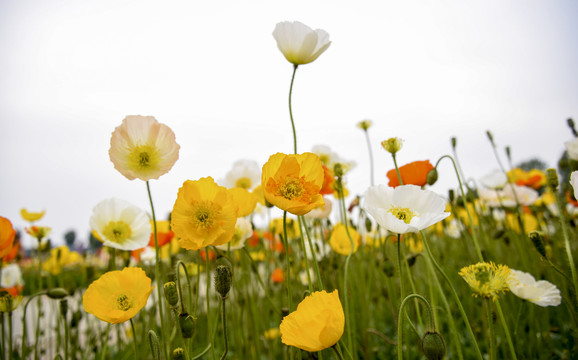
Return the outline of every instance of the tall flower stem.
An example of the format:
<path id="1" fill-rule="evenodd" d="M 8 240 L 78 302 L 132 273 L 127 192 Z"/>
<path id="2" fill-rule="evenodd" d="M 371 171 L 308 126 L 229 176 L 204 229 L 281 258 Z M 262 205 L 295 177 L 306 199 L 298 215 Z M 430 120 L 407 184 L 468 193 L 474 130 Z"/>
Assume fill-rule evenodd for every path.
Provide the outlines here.
<path id="1" fill-rule="evenodd" d="M 448 284 L 451 290 L 451 294 L 453 295 L 454 299 L 458 306 L 461 315 L 472 340 L 476 353 L 478 360 L 484 360 L 480 350 L 473 331 L 470 324 L 466 313 L 462 305 L 459 297 L 449 278 L 434 258 L 428 243 L 427 237 L 423 231 L 421 231 L 424 246 L 428 255 L 436 270 L 441 273 L 443 278 Z"/>
<path id="2" fill-rule="evenodd" d="M 321 274 L 319 269 L 318 262 L 316 258 L 316 253 L 312 242 L 311 235 L 309 230 L 308 225 L 304 216 L 300 216 L 299 218 L 302 223 L 306 233 L 308 240 L 310 250 L 312 255 L 314 267 L 316 274 L 319 290 L 323 290 L 324 288 L 323 283 L 321 278 Z"/>
<path id="3" fill-rule="evenodd" d="M 224 346 L 225 346 L 223 353 L 221 356 L 220 360 L 224 360 L 225 359 L 228 352 L 228 340 L 227 336 L 226 317 L 226 298 L 222 296 L 221 300 L 221 304 L 222 304 L 221 308 L 221 312 L 223 331 Z"/>
<path id="4" fill-rule="evenodd" d="M 449 155 L 445 155 L 440 157 L 436 163 L 435 168 L 436 170 L 439 165 L 442 159 L 447 158 L 451 160 L 455 171 L 458 182 L 460 187 L 460 191 L 462 196 L 462 201 L 468 217 L 469 223 L 472 228 L 472 238 L 474 242 L 476 253 L 480 261 L 484 261 L 480 246 L 478 240 L 475 229 L 473 229 L 473 220 L 470 212 L 468 206 L 468 204 L 462 181 L 456 164 L 453 158 Z"/>
<path id="5" fill-rule="evenodd" d="M 489 360 L 494 360 L 496 359 L 495 336 L 495 329 L 493 321 L 493 318 L 491 310 L 491 301 L 492 300 L 488 299 L 485 302 L 485 306 L 486 310 L 487 318 L 489 333 Z"/>
<path id="6" fill-rule="evenodd" d="M 287 236 L 287 211 L 284 211 L 283 220 L 283 232 L 284 232 L 283 236 L 285 251 L 286 265 L 286 269 L 287 277 L 286 275 L 287 291 L 287 295 L 288 305 L 289 311 L 291 311 L 292 303 L 291 282 L 290 261 L 289 257 L 290 255 L 289 242 Z"/>
<path id="7" fill-rule="evenodd" d="M 207 321 L 207 335 L 209 340 L 209 344 L 211 348 L 212 359 L 215 359 L 214 342 L 213 344 L 214 339 L 213 334 L 211 330 L 210 311 L 210 286 L 211 282 L 210 271 L 210 266 L 208 249 L 205 249 L 205 253 L 206 281 L 207 286 L 206 287 L 206 299 Z M 199 254 L 200 256 L 200 249 Z"/>
<path id="8" fill-rule="evenodd" d="M 392 153 L 392 157 L 393 159 L 396 172 L 398 179 L 400 185 L 403 185 L 403 183 L 399 169 L 396 158 L 396 154 L 394 153 Z"/>
<path id="9" fill-rule="evenodd" d="M 292 93 L 295 75 L 298 67 L 297 63 L 296 65 L 295 63 L 292 76 L 291 81 L 289 93 L 289 111 L 292 128 L 293 133 L 294 153 L 297 154 L 297 139 L 295 126 L 293 117 L 292 108 Z"/>
<path id="10" fill-rule="evenodd" d="M 398 331 L 397 350 L 398 360 L 403 360 L 403 332 L 402 334 L 403 328 L 403 317 L 402 315 L 406 302 L 413 298 L 421 300 L 426 305 L 429 315 L 428 330 L 432 330 L 435 328 L 433 316 L 433 312 L 431 306 L 427 300 L 422 296 L 418 294 L 411 294 L 405 297 L 401 303 L 398 318 Z"/>
<path id="11" fill-rule="evenodd" d="M 169 339 L 167 335 L 164 322 L 163 301 L 163 297 L 161 287 L 161 283 L 160 258 L 158 242 L 156 218 L 152 197 L 150 189 L 149 181 L 146 181 L 147 192 L 151 209 L 153 227 L 155 250 L 155 278 L 157 282 L 157 294 L 158 298 L 157 305 L 159 310 L 161 329 L 161 337 L 163 340 L 163 350 L 167 359 L 169 358 L 169 353 L 168 349 L 169 343 Z"/>
<path id="12" fill-rule="evenodd" d="M 374 184 L 374 163 L 372 150 L 369 136 L 367 128 L 366 130 L 365 128 L 364 133 L 368 149 L 369 160 L 370 164 L 370 185 L 373 186 Z"/>
<path id="13" fill-rule="evenodd" d="M 300 244 L 303 255 L 308 282 L 308 287 L 311 294 L 313 291 L 313 287 L 310 270 L 309 260 L 306 251 L 304 237 L 303 224 L 301 220 L 301 216 L 299 216 L 298 219 L 300 234 Z"/>
<path id="14" fill-rule="evenodd" d="M 344 277 L 344 283 L 343 287 L 344 291 L 345 314 L 347 329 L 348 347 L 352 353 L 355 353 L 355 350 L 353 346 L 351 324 L 351 320 L 349 308 L 348 281 L 348 273 L 350 260 L 352 256 L 354 249 L 354 243 L 353 239 L 350 234 L 347 216 L 347 211 L 345 205 L 341 176 L 338 174 L 338 183 L 337 188 L 339 196 L 339 202 L 341 206 L 343 220 L 342 220 L 346 230 L 346 233 L 350 241 L 350 252 L 347 257 L 345 262 Z"/>
<path id="15" fill-rule="evenodd" d="M 553 191 L 556 202 L 557 207 L 559 214 L 560 221 L 563 233 L 564 239 L 565 248 L 567 255 L 570 267 L 573 283 L 574 289 L 574 293 L 576 297 L 576 301 L 574 309 L 578 303 L 578 275 L 575 263 L 573 257 L 568 233 L 567 224 L 562 207 L 561 202 L 559 195 L 553 187 Z"/>
<path id="16" fill-rule="evenodd" d="M 133 320 L 131 317 L 130 322 L 132 332 L 133 342 L 133 346 L 134 356 L 135 360 L 138 360 L 137 347 L 138 349 L 136 337 L 137 339 L 137 337 Z"/>
<path id="17" fill-rule="evenodd" d="M 105 360 L 108 347 L 109 334 L 111 325 L 109 322 L 106 329 L 104 342 L 101 355 L 101 360 Z"/>
<path id="18" fill-rule="evenodd" d="M 495 302 L 496 309 L 506 336 L 507 341 L 509 350 L 510 352 L 511 359 L 517 360 L 517 358 L 515 350 L 511 336 L 503 313 L 498 299 Z"/>

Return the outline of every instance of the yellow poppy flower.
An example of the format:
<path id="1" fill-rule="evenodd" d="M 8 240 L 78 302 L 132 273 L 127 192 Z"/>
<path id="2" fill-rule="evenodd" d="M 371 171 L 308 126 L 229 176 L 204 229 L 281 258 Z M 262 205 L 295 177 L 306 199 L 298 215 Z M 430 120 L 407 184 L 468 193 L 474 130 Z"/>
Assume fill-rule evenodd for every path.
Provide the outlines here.
<path id="1" fill-rule="evenodd" d="M 466 281 L 471 288 L 475 297 L 479 296 L 484 298 L 496 300 L 500 294 L 509 290 L 509 281 L 511 270 L 508 266 L 502 265 L 496 265 L 492 262 L 481 262 L 463 268 L 459 271 L 459 275 Z"/>
<path id="2" fill-rule="evenodd" d="M 177 160 L 180 147 L 176 142 L 174 132 L 167 126 L 160 123 L 152 116 L 133 115 L 125 117 L 121 125 L 116 128 L 112 134 L 109 152 L 110 159 L 118 171 L 129 180 L 140 179 L 144 181 L 158 178 L 169 171 Z"/>
<path id="3" fill-rule="evenodd" d="M 338 289 L 329 294 L 324 290 L 315 292 L 308 296 L 298 305 L 297 310 L 284 317 L 280 325 L 281 339 L 284 344 L 296 347 L 306 351 L 313 352 L 320 351 L 336 344 L 343 335 L 345 322 L 345 317 L 338 293 Z"/>
<path id="4" fill-rule="evenodd" d="M 324 205 L 324 201 L 320 191 L 323 185 L 324 175 L 322 164 L 318 156 L 312 153 L 307 153 L 292 155 L 278 153 L 271 156 L 267 162 L 263 167 L 262 174 L 262 184 L 265 197 L 267 201 L 281 209 L 289 212 L 295 215 L 304 215 L 315 208 Z"/>
<path id="5" fill-rule="evenodd" d="M 245 189 L 237 187 L 238 188 L 233 188 L 229 189 L 229 191 L 233 197 L 233 201 L 234 201 L 238 208 L 238 212 L 237 217 L 244 217 L 250 215 L 254 211 L 257 204 L 257 197 Z"/>
<path id="6" fill-rule="evenodd" d="M 333 231 L 330 237 L 329 242 L 333 250 L 338 253 L 342 255 L 349 255 L 351 251 L 351 242 L 347 234 L 347 230 L 344 224 L 339 223 L 334 226 Z M 349 233 L 353 241 L 354 249 L 353 247 L 353 252 L 357 251 L 361 237 L 357 231 L 351 227 L 349 227 Z"/>
<path id="7" fill-rule="evenodd" d="M 32 226 L 29 228 L 25 228 L 25 231 L 30 235 L 40 241 L 41 240 L 49 235 L 51 231 L 51 227 L 41 226 Z"/>
<path id="8" fill-rule="evenodd" d="M 141 268 L 134 268 L 128 267 L 120 271 L 111 271 L 106 273 L 92 283 L 83 295 L 83 304 L 85 311 L 95 316 L 101 320 L 112 324 L 121 323 L 133 318 L 146 304 L 149 296 L 153 288 L 151 285 L 151 280 Z"/>
<path id="9" fill-rule="evenodd" d="M 221 245 L 231 240 L 234 234 L 237 217 L 237 207 L 229 190 L 216 184 L 210 176 L 196 181 L 187 180 L 179 190 L 173 209 L 171 217 L 171 227 L 179 241 L 181 247 L 191 250 L 197 250 L 210 245 Z"/>
<path id="10" fill-rule="evenodd" d="M 51 256 L 42 263 L 42 268 L 47 271 L 54 275 L 58 275 L 62 272 L 62 268 L 69 265 L 73 265 L 79 263 L 82 259 L 81 255 L 77 252 L 73 251 L 71 252 L 68 247 L 63 245 L 50 250 Z"/>
<path id="11" fill-rule="evenodd" d="M 44 210 L 40 212 L 30 212 L 26 210 L 28 209 L 22 208 L 20 211 L 21 216 L 25 221 L 32 222 L 40 220 L 45 214 L 46 211 Z"/>

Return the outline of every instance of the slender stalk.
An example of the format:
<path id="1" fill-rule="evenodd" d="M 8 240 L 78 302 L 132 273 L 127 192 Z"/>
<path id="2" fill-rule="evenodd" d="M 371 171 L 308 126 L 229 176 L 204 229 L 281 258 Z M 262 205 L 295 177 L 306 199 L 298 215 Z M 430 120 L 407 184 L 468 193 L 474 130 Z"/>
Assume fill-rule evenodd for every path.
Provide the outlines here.
<path id="1" fill-rule="evenodd" d="M 393 152 L 392 156 L 394 163 L 394 167 L 395 165 L 396 172 L 398 179 L 399 184 L 402 185 L 403 185 L 403 182 L 400 173 L 396 158 L 396 154 L 394 153 Z"/>
<path id="2" fill-rule="evenodd" d="M 298 67 L 298 65 L 294 65 L 293 73 L 292 75 L 289 93 L 289 111 L 292 128 L 293 134 L 294 149 L 294 153 L 297 154 L 297 139 L 292 110 L 292 93 L 295 75 Z"/>
<path id="3" fill-rule="evenodd" d="M 101 360 L 105 360 L 106 358 L 106 354 L 108 347 L 109 333 L 111 325 L 112 324 L 108 323 L 107 326 L 105 338 L 104 342 L 101 356 Z"/>
<path id="4" fill-rule="evenodd" d="M 160 321 L 161 327 L 161 336 L 163 345 L 162 347 L 164 352 L 167 359 L 169 358 L 169 352 L 168 348 L 169 344 L 169 340 L 166 332 L 165 325 L 163 307 L 162 283 L 161 279 L 160 262 L 160 256 L 158 242 L 158 234 L 157 229 L 156 218 L 150 187 L 149 181 L 146 181 L 147 192 L 151 209 L 153 227 L 155 250 L 155 278 L 157 282 L 157 293 L 158 299 L 157 304 L 159 312 Z"/>
<path id="5" fill-rule="evenodd" d="M 306 220 L 304 216 L 300 216 L 299 218 L 302 223 L 306 233 L 308 240 L 310 250 L 312 255 L 314 267 L 316 274 L 319 290 L 323 290 L 324 288 L 323 283 L 321 278 L 321 274 L 319 269 L 318 262 L 316 258 L 316 253 L 312 243 L 312 241 L 309 229 Z"/>
<path id="6" fill-rule="evenodd" d="M 287 236 L 287 211 L 284 211 L 283 218 L 283 230 L 284 234 L 283 236 L 285 251 L 286 264 L 286 268 L 287 277 L 286 275 L 287 291 L 287 298 L 289 311 L 291 311 L 292 302 L 291 299 L 291 282 L 290 261 L 289 257 L 290 255 L 289 242 Z"/>
<path id="7" fill-rule="evenodd" d="M 489 358 L 490 360 L 494 360 L 496 359 L 496 355 L 495 332 L 494 322 L 491 310 L 491 301 L 492 300 L 488 299 L 485 302 L 485 306 L 487 318 L 489 333 Z"/>
<path id="8" fill-rule="evenodd" d="M 369 158 L 370 164 L 370 185 L 373 186 L 374 184 L 374 164 L 373 155 L 368 131 L 367 128 L 364 132 L 368 149 Z"/>
<path id="9" fill-rule="evenodd" d="M 264 284 L 258 271 L 254 261 L 251 257 L 246 247 L 243 247 L 244 252 L 247 256 L 251 262 L 251 268 L 253 272 L 256 276 L 259 283 L 266 297 L 275 311 L 276 313 L 280 314 L 281 312 L 280 310 L 275 303 L 271 298 Z"/>
<path id="10" fill-rule="evenodd" d="M 478 360 L 484 360 L 480 350 L 473 331 L 470 324 L 466 313 L 461 303 L 459 296 L 449 278 L 434 258 L 428 243 L 427 237 L 423 231 L 421 231 L 424 246 L 428 255 L 434 266 L 442 275 L 444 279 L 448 284 L 451 290 L 451 294 L 452 294 L 458 306 L 461 315 L 472 340 L 476 353 Z"/>
<path id="11" fill-rule="evenodd" d="M 29 304 L 35 297 L 43 295 L 47 292 L 41 291 L 29 297 L 23 309 L 22 322 L 22 329 L 21 352 L 21 356 L 23 356 L 25 348 L 27 332 L 26 312 Z"/>
<path id="12" fill-rule="evenodd" d="M 336 346 L 337 345 L 333 345 L 331 348 L 333 349 L 338 358 L 338 360 L 344 360 L 344 357 L 343 356 Z"/>
<path id="13" fill-rule="evenodd" d="M 306 251 L 304 239 L 303 225 L 301 220 L 301 216 L 299 216 L 298 219 L 299 226 L 300 232 L 300 241 L 301 249 L 303 254 L 303 258 L 305 263 L 305 267 L 308 280 L 308 284 L 309 292 L 312 293 L 313 291 L 313 286 L 310 272 L 310 268 L 308 258 Z"/>
<path id="14" fill-rule="evenodd" d="M 406 297 L 402 301 L 400 306 L 398 318 L 398 329 L 397 352 L 397 356 L 398 360 L 403 360 L 403 316 L 405 304 L 411 299 L 414 298 L 418 299 L 425 303 L 429 314 L 429 329 L 433 329 L 435 328 L 433 320 L 433 312 L 431 306 L 427 300 L 422 296 L 418 294 L 411 294 Z"/>
<path id="15" fill-rule="evenodd" d="M 207 320 L 207 333 L 209 344 L 211 348 L 211 353 L 214 360 L 215 358 L 215 354 L 213 341 L 214 339 L 211 329 L 210 312 L 210 298 L 209 293 L 211 281 L 210 272 L 210 266 L 208 250 L 206 248 L 205 251 L 206 281 L 206 298 Z"/>
<path id="16" fill-rule="evenodd" d="M 559 214 L 561 226 L 562 228 L 564 239 L 565 248 L 569 263 L 573 282 L 574 289 L 574 293 L 576 297 L 576 302 L 574 308 L 578 302 L 578 275 L 575 263 L 573 257 L 571 249 L 566 221 L 559 196 L 555 189 L 552 189 L 554 194 Z"/>
<path id="17" fill-rule="evenodd" d="M 8 340 L 9 348 L 9 359 L 11 359 L 13 354 L 13 343 L 12 345 L 13 332 L 12 317 L 13 313 L 11 310 L 8 314 L 8 318 L 9 336 L 9 342 Z"/>
<path id="18" fill-rule="evenodd" d="M 228 352 L 228 340 L 227 336 L 226 317 L 226 308 L 225 304 L 226 302 L 226 298 L 222 298 L 221 304 L 222 302 L 221 313 L 223 329 L 224 347 L 225 345 L 224 351 L 220 359 L 220 360 L 224 360 L 225 359 Z"/>
<path id="19" fill-rule="evenodd" d="M 5 334 L 4 317 L 4 312 L 1 312 L 0 314 L 1 330 L 1 343 L 0 354 L 2 355 L 1 358 L 3 359 L 5 358 L 6 346 Z"/>
<path id="20" fill-rule="evenodd" d="M 511 336 L 504 316 L 498 299 L 494 302 L 495 303 L 496 309 L 506 336 L 507 341 L 509 350 L 510 351 L 511 359 L 517 360 L 517 358 L 515 350 Z"/>
<path id="21" fill-rule="evenodd" d="M 466 194 L 464 190 L 463 185 L 458 169 L 454 160 L 451 156 L 447 155 L 443 155 L 445 156 L 440 157 L 436 163 L 435 167 L 436 169 L 443 158 L 449 158 L 452 162 L 460 188 L 460 190 L 462 197 L 462 201 L 468 217 L 469 223 L 472 229 L 472 236 L 477 255 L 480 261 L 484 261 L 483 257 L 476 233 L 475 229 L 473 227 L 473 220 L 468 207 L 468 203 L 466 199 Z"/>
<path id="22" fill-rule="evenodd" d="M 137 343 L 137 339 L 136 341 L 137 335 L 135 329 L 134 323 L 132 317 L 130 320 L 131 330 L 132 328 L 133 346 L 134 356 L 135 360 L 138 360 L 137 347 L 138 349 Z"/>

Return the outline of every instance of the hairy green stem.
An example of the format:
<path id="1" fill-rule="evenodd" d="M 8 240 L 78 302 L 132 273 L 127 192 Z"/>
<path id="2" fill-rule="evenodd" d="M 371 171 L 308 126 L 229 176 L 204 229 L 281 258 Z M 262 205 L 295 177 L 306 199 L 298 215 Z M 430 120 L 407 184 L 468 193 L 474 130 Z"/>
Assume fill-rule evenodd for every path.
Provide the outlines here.
<path id="1" fill-rule="evenodd" d="M 409 300 L 413 298 L 418 299 L 425 303 L 429 314 L 429 329 L 434 329 L 435 327 L 433 320 L 433 312 L 431 306 L 427 300 L 422 296 L 418 294 L 411 294 L 406 297 L 402 301 L 400 306 L 398 318 L 398 329 L 397 352 L 397 356 L 398 360 L 403 360 L 403 316 L 402 316 L 404 309 L 405 305 Z"/>
<path id="2" fill-rule="evenodd" d="M 292 93 L 295 75 L 298 67 L 298 65 L 294 65 L 293 73 L 292 75 L 289 93 L 289 111 L 292 128 L 293 134 L 294 149 L 294 153 L 297 154 L 297 139 L 292 110 Z"/>

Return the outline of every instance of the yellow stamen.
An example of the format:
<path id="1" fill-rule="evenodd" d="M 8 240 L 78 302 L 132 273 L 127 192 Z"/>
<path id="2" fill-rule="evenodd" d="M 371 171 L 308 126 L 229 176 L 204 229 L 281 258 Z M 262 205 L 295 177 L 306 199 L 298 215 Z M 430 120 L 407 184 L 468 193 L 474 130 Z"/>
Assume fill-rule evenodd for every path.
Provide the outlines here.
<path id="1" fill-rule="evenodd" d="M 157 149 L 149 145 L 140 145 L 133 148 L 129 156 L 130 165 L 134 168 L 140 170 L 155 169 L 158 165 L 160 158 Z"/>
<path id="2" fill-rule="evenodd" d="M 397 218 L 408 224 L 411 222 L 412 218 L 416 216 L 417 214 L 412 211 L 412 210 L 408 208 L 396 207 L 392 205 L 390 209 L 387 211 L 392 214 Z"/>
<path id="3" fill-rule="evenodd" d="M 117 301 L 118 309 L 123 311 L 127 311 L 132 308 L 133 305 L 129 298 L 126 295 L 122 294 L 118 296 Z"/>
<path id="4" fill-rule="evenodd" d="M 107 225 L 103 231 L 103 236 L 110 241 L 121 244 L 132 235 L 132 231 L 129 225 L 122 221 L 110 221 Z"/>
<path id="5" fill-rule="evenodd" d="M 199 228 L 207 229 L 212 227 L 216 218 L 219 216 L 219 210 L 215 204 L 203 201 L 197 203 L 193 210 L 193 222 L 196 227 Z"/>
<path id="6" fill-rule="evenodd" d="M 291 178 L 287 178 L 284 183 L 279 186 L 278 190 L 278 194 L 283 197 L 289 200 L 300 197 L 304 194 L 305 190 L 303 185 L 299 179 Z"/>

